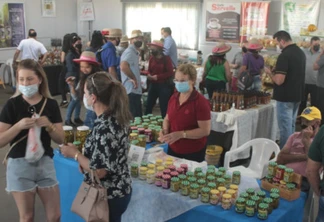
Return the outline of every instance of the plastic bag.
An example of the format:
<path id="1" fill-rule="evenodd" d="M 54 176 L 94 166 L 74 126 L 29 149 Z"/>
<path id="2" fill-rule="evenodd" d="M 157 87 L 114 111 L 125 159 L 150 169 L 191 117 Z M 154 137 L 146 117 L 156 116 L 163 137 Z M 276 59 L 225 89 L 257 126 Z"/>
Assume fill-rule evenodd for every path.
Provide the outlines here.
<path id="1" fill-rule="evenodd" d="M 44 150 L 42 143 L 40 139 L 41 133 L 41 128 L 36 126 L 33 126 L 35 127 L 29 129 L 27 143 L 25 158 L 28 162 L 35 162 L 39 160 L 43 155 L 45 151 Z M 38 114 L 34 114 L 33 118 L 38 118 L 39 116 Z"/>

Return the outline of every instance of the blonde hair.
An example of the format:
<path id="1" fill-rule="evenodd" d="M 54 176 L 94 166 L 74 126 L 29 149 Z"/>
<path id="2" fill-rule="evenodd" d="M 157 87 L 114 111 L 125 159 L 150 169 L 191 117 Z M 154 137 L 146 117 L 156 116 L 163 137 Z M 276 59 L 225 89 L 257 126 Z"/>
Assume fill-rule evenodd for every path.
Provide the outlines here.
<path id="1" fill-rule="evenodd" d="M 17 83 L 19 80 L 19 72 L 21 69 L 25 69 L 30 70 L 35 72 L 35 73 L 41 81 L 41 83 L 39 87 L 39 93 L 43 96 L 47 98 L 52 98 L 52 97 L 49 90 L 47 77 L 45 72 L 39 63 L 31 59 L 20 60 L 17 70 L 17 74 L 16 75 Z M 16 86 L 16 91 L 14 95 L 11 97 L 16 97 L 20 95 L 21 93 L 18 86 Z"/>
<path id="2" fill-rule="evenodd" d="M 197 77 L 197 73 L 196 69 L 193 65 L 189 64 L 183 64 L 179 66 L 176 71 L 183 73 L 184 75 L 188 75 L 189 76 L 189 80 L 193 81 L 194 82 L 196 81 Z"/>
<path id="3" fill-rule="evenodd" d="M 88 77 L 86 81 L 86 87 L 89 92 L 89 94 L 93 94 L 97 96 L 98 101 L 107 106 L 109 108 L 105 112 L 105 114 L 110 115 L 116 118 L 117 122 L 122 126 L 128 126 L 132 117 L 132 116 L 129 110 L 129 106 L 128 97 L 126 91 L 124 87 L 121 83 L 117 81 L 112 79 L 107 72 L 96 72 Z"/>

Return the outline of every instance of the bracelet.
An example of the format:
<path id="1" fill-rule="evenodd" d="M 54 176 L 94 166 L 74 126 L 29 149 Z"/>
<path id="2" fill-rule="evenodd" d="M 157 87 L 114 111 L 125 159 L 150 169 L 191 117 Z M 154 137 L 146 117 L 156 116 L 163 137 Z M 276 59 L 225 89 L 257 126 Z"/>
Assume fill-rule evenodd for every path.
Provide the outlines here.
<path id="1" fill-rule="evenodd" d="M 80 154 L 79 150 L 75 155 L 74 157 L 75 161 L 78 161 L 78 155 Z"/>
<path id="2" fill-rule="evenodd" d="M 183 138 L 187 138 L 187 134 L 185 130 L 183 132 Z"/>
<path id="3" fill-rule="evenodd" d="M 47 132 L 52 133 L 50 132 L 55 132 L 56 130 L 56 128 L 53 123 L 51 125 L 45 128 Z"/>

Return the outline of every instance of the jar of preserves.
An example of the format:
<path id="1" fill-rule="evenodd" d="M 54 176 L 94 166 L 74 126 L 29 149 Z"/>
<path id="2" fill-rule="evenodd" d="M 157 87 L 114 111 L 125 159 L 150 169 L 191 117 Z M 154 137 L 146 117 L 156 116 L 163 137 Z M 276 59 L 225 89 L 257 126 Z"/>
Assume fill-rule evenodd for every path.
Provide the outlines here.
<path id="1" fill-rule="evenodd" d="M 135 178 L 137 178 L 139 173 L 138 170 L 138 164 L 134 163 L 132 163 L 131 166 L 131 176 Z"/>
<path id="2" fill-rule="evenodd" d="M 269 175 L 268 176 L 267 174 L 266 179 L 269 183 L 273 183 L 273 177 Z"/>
<path id="3" fill-rule="evenodd" d="M 246 201 L 245 214 L 246 216 L 253 217 L 255 213 L 255 202 L 251 200 L 247 200 L 249 201 Z"/>
<path id="4" fill-rule="evenodd" d="M 171 191 L 176 192 L 178 192 L 180 188 L 180 179 L 178 177 L 175 177 L 171 178 Z"/>
<path id="5" fill-rule="evenodd" d="M 197 179 L 194 177 L 189 177 L 187 180 L 192 184 L 197 182 Z"/>
<path id="6" fill-rule="evenodd" d="M 158 140 L 160 132 L 162 130 L 161 127 L 155 127 L 155 131 L 156 131 L 154 139 L 156 141 L 160 141 Z"/>
<path id="7" fill-rule="evenodd" d="M 201 172 L 195 175 L 198 175 L 196 176 L 198 180 L 201 179 L 206 179 L 206 175 L 203 173 Z"/>
<path id="8" fill-rule="evenodd" d="M 268 168 L 268 176 L 272 177 L 271 178 L 275 176 L 276 175 L 276 171 L 277 163 L 272 161 L 272 162 L 269 163 Z"/>
<path id="9" fill-rule="evenodd" d="M 272 207 L 273 203 L 273 202 L 272 198 L 271 198 L 267 197 L 269 198 L 264 198 L 263 201 L 264 203 L 268 204 L 268 214 L 271 214 L 273 209 L 273 205 Z"/>
<path id="10" fill-rule="evenodd" d="M 146 129 L 145 132 L 146 139 L 146 143 L 150 143 L 153 142 L 152 134 L 152 130 L 150 129 Z"/>
<path id="11" fill-rule="evenodd" d="M 218 171 L 215 173 L 216 180 L 223 177 L 223 173 Z"/>
<path id="12" fill-rule="evenodd" d="M 155 164 L 149 164 L 147 165 L 148 169 L 148 170 L 152 170 L 155 171 Z"/>
<path id="13" fill-rule="evenodd" d="M 219 191 L 215 189 L 211 189 L 210 194 L 210 204 L 215 205 L 217 205 L 218 204 L 220 199 L 220 195 Z"/>
<path id="14" fill-rule="evenodd" d="M 221 172 L 223 176 L 224 175 L 226 174 L 226 168 L 224 167 L 219 167 L 218 170 L 218 172 Z"/>
<path id="15" fill-rule="evenodd" d="M 168 168 L 169 169 L 172 171 L 176 171 L 176 166 L 173 165 L 169 165 Z"/>
<path id="16" fill-rule="evenodd" d="M 187 174 L 188 170 L 188 165 L 186 164 L 181 164 L 180 167 L 184 169 L 184 174 Z"/>
<path id="17" fill-rule="evenodd" d="M 81 126 L 77 127 L 76 137 L 75 139 L 76 141 L 80 141 L 81 143 L 81 147 L 83 147 L 86 139 L 88 135 L 90 132 L 90 128 L 87 126 Z"/>
<path id="18" fill-rule="evenodd" d="M 131 126 L 130 128 L 132 132 L 133 131 L 137 130 L 139 129 L 135 126 Z"/>
<path id="19" fill-rule="evenodd" d="M 161 166 L 163 166 L 163 160 L 161 159 L 156 159 L 155 163 L 156 167 Z"/>
<path id="20" fill-rule="evenodd" d="M 209 171 L 210 169 L 214 170 L 214 173 L 216 168 L 214 165 L 208 165 L 207 168 Z"/>
<path id="21" fill-rule="evenodd" d="M 143 167 L 147 167 L 148 165 L 148 163 L 146 162 L 141 162 L 141 166 Z"/>
<path id="22" fill-rule="evenodd" d="M 173 161 L 165 161 L 164 166 L 166 168 L 167 168 L 172 165 L 173 165 Z"/>
<path id="23" fill-rule="evenodd" d="M 222 199 L 222 207 L 224 210 L 228 210 L 230 209 L 232 204 L 231 203 L 231 195 L 227 194 L 223 194 Z"/>
<path id="24" fill-rule="evenodd" d="M 224 178 L 225 182 L 225 187 L 228 189 L 231 184 L 232 180 L 231 176 L 227 174 L 225 174 L 223 178 Z"/>
<path id="25" fill-rule="evenodd" d="M 205 188 L 206 182 L 204 179 L 199 179 L 197 182 L 200 187 L 199 191 L 199 193 L 204 186 Z"/>
<path id="26" fill-rule="evenodd" d="M 222 197 L 226 192 L 226 188 L 224 187 L 218 187 L 217 190 L 219 191 L 220 195 L 220 199 L 221 201 Z"/>
<path id="27" fill-rule="evenodd" d="M 146 180 L 146 177 L 148 168 L 146 167 L 140 167 L 139 175 L 139 179 L 142 180 Z"/>
<path id="28" fill-rule="evenodd" d="M 171 178 L 176 177 L 178 177 L 178 172 L 174 171 L 171 171 L 170 176 L 171 174 Z"/>
<path id="29" fill-rule="evenodd" d="M 281 179 L 279 187 L 283 189 L 286 189 L 286 183 L 283 179 L 282 181 Z"/>
<path id="30" fill-rule="evenodd" d="M 217 188 L 220 187 L 225 187 L 225 179 L 223 178 L 219 178 L 216 180 L 216 184 Z"/>
<path id="31" fill-rule="evenodd" d="M 164 168 L 165 170 L 164 166 L 157 166 L 156 170 L 157 168 L 157 172 L 162 172 L 163 174 Z"/>
<path id="32" fill-rule="evenodd" d="M 149 128 L 147 129 L 151 130 L 152 136 L 152 141 L 151 142 L 155 141 L 156 134 L 158 134 L 159 137 L 159 132 L 156 132 L 155 127 L 154 125 L 153 127 L 149 125 Z"/>
<path id="33" fill-rule="evenodd" d="M 242 192 L 244 193 L 240 193 L 239 197 L 241 197 L 247 200 L 250 198 L 249 194 L 246 192 Z"/>
<path id="34" fill-rule="evenodd" d="M 227 189 L 229 190 L 226 190 L 226 194 L 229 194 L 231 197 L 231 203 L 234 204 L 236 199 L 236 191 L 231 189 Z"/>
<path id="35" fill-rule="evenodd" d="M 208 187 L 212 190 L 216 189 L 216 183 L 212 182 L 208 182 L 210 183 L 207 183 L 207 187 Z"/>
<path id="36" fill-rule="evenodd" d="M 184 169 L 180 167 L 175 170 L 179 173 L 177 174 L 184 174 Z"/>
<path id="37" fill-rule="evenodd" d="M 252 196 L 249 198 L 255 202 L 256 211 L 257 209 L 257 208 L 260 202 L 261 202 L 259 197 L 254 195 L 255 196 Z"/>
<path id="38" fill-rule="evenodd" d="M 272 193 L 270 194 L 270 198 L 272 198 L 273 202 L 273 209 L 277 209 L 279 205 L 279 203 L 280 195 L 277 193 Z"/>
<path id="39" fill-rule="evenodd" d="M 147 173 L 146 178 L 146 182 L 150 184 L 153 184 L 155 181 L 155 171 L 153 170 L 148 170 Z"/>
<path id="40" fill-rule="evenodd" d="M 260 202 L 262 202 L 265 197 L 266 199 L 266 192 L 262 191 L 259 191 L 255 194 L 260 198 Z"/>
<path id="41" fill-rule="evenodd" d="M 138 127 L 139 135 L 145 135 L 145 129 L 143 125 L 141 126 L 143 127 L 139 128 Z"/>
<path id="42" fill-rule="evenodd" d="M 201 202 L 204 203 L 209 203 L 210 190 L 211 189 L 207 187 L 203 187 L 201 190 Z"/>
<path id="43" fill-rule="evenodd" d="M 67 145 L 68 143 L 72 143 L 74 142 L 74 138 L 73 127 L 71 126 L 63 126 L 64 134 L 64 144 Z"/>
<path id="44" fill-rule="evenodd" d="M 198 167 L 197 167 L 194 172 L 196 178 L 197 177 L 198 179 L 198 173 L 202 173 L 202 168 Z"/>
<path id="45" fill-rule="evenodd" d="M 192 172 L 186 172 L 186 176 L 189 178 L 190 177 L 195 177 L 195 174 Z"/>
<path id="46" fill-rule="evenodd" d="M 290 168 L 286 168 L 285 170 L 284 177 L 284 181 L 287 183 L 291 183 L 293 178 L 292 178 L 294 171 L 294 170 Z"/>
<path id="47" fill-rule="evenodd" d="M 146 132 L 147 129 L 148 129 L 148 126 L 149 126 L 149 122 L 147 123 L 146 122 L 142 123 L 143 126 Z M 146 133 L 144 132 L 144 133 Z M 147 135 L 145 134 L 145 135 Z"/>
<path id="48" fill-rule="evenodd" d="M 258 206 L 258 211 L 257 215 L 259 219 L 264 220 L 266 220 L 268 217 L 268 209 L 269 205 L 265 203 L 260 203 Z"/>
<path id="49" fill-rule="evenodd" d="M 171 171 L 168 169 L 164 169 L 163 172 L 164 175 L 170 175 Z"/>
<path id="50" fill-rule="evenodd" d="M 159 119 L 158 121 L 158 125 L 162 127 L 163 126 L 163 122 L 164 120 L 163 119 Z"/>
<path id="51" fill-rule="evenodd" d="M 294 191 L 296 189 L 296 185 L 292 183 L 288 183 L 286 186 L 286 189 L 290 191 Z"/>
<path id="52" fill-rule="evenodd" d="M 241 175 L 240 171 L 234 171 L 232 175 L 232 184 L 239 185 L 241 180 Z"/>
<path id="53" fill-rule="evenodd" d="M 134 133 L 131 133 L 129 137 L 130 141 L 137 140 L 138 140 L 138 134 Z"/>
<path id="54" fill-rule="evenodd" d="M 230 187 L 230 189 L 235 190 L 237 193 L 239 188 L 238 185 L 232 184 L 231 184 Z"/>
<path id="55" fill-rule="evenodd" d="M 283 179 L 285 170 L 286 167 L 283 165 L 279 165 L 276 170 L 276 178 L 280 180 L 279 181 Z"/>
<path id="56" fill-rule="evenodd" d="M 240 214 L 244 213 L 245 209 L 245 204 L 246 200 L 245 199 L 240 197 L 240 198 L 237 199 L 235 205 L 235 211 Z"/>
<path id="57" fill-rule="evenodd" d="M 249 188 L 245 191 L 248 193 L 249 197 L 251 197 L 255 195 L 255 190 L 253 188 Z"/>
<path id="58" fill-rule="evenodd" d="M 279 187 L 280 183 L 280 179 L 279 179 L 276 177 L 275 176 L 272 180 L 272 184 Z"/>
<path id="59" fill-rule="evenodd" d="M 162 185 L 162 179 L 163 173 L 159 172 L 155 174 L 155 184 L 157 187 L 161 187 Z"/>
<path id="60" fill-rule="evenodd" d="M 165 173 L 162 177 L 162 188 L 167 189 L 171 188 L 170 187 L 171 181 L 171 176 L 166 174 Z"/>
<path id="61" fill-rule="evenodd" d="M 211 183 L 209 182 L 215 183 L 215 186 L 216 185 L 215 181 L 216 183 L 215 177 L 213 176 L 207 176 L 207 183 Z"/>
<path id="62" fill-rule="evenodd" d="M 177 177 L 179 178 L 181 182 L 186 180 L 187 178 L 187 176 L 182 174 Z"/>
<path id="63" fill-rule="evenodd" d="M 190 195 L 189 194 L 190 189 L 190 185 L 189 181 L 182 181 L 181 186 L 181 195 L 186 196 Z"/>
<path id="64" fill-rule="evenodd" d="M 139 143 L 138 146 L 145 148 L 146 146 L 146 136 L 144 135 L 139 135 L 138 138 Z"/>
<path id="65" fill-rule="evenodd" d="M 198 199 L 199 197 L 199 185 L 195 183 L 194 183 L 190 185 L 190 198 L 193 199 Z"/>
<path id="66" fill-rule="evenodd" d="M 206 177 L 210 176 L 214 176 L 215 174 L 215 170 L 213 169 L 207 169 L 206 176 Z"/>

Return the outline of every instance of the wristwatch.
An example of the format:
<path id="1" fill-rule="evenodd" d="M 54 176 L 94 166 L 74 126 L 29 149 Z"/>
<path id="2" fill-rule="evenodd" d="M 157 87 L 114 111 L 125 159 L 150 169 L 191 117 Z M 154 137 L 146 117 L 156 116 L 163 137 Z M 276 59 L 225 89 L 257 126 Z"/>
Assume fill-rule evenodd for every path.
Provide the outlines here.
<path id="1" fill-rule="evenodd" d="M 187 138 L 187 134 L 185 130 L 183 132 L 183 138 Z"/>

